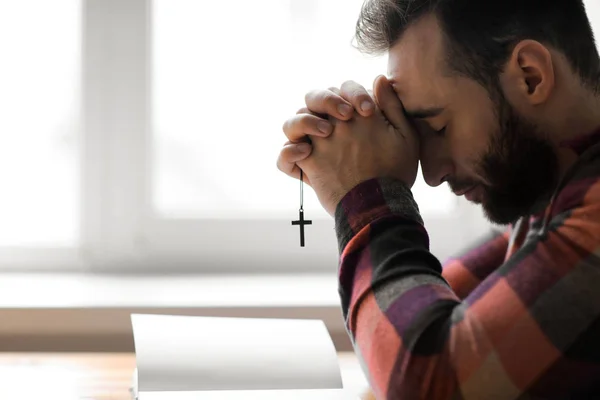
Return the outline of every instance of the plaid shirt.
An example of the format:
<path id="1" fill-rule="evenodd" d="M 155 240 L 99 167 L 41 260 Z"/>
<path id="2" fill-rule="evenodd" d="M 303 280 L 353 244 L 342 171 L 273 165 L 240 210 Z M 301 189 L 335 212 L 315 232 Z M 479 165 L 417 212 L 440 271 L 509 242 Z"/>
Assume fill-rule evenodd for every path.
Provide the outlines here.
<path id="1" fill-rule="evenodd" d="M 335 212 L 336 229 L 340 251 L 339 288 L 346 326 L 377 399 L 600 399 L 600 146 L 580 141 L 572 146 L 581 154 L 578 161 L 568 172 L 544 214 L 522 219 L 507 232 L 489 238 L 480 246 L 444 266 L 429 251 L 429 239 L 410 190 L 401 182 L 390 179 L 373 179 L 362 183 L 345 196 Z"/>

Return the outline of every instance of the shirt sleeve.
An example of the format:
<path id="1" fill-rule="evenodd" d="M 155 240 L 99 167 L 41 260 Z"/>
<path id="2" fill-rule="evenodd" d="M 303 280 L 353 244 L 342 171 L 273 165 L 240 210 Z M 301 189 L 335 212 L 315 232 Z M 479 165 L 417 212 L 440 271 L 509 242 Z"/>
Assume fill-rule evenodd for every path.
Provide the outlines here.
<path id="1" fill-rule="evenodd" d="M 481 399 L 490 397 L 505 399 L 536 398 L 589 398 L 590 393 L 599 394 L 597 379 L 600 374 L 600 263 L 597 254 L 600 245 L 600 185 L 594 180 L 583 180 L 562 191 L 548 230 L 542 235 L 531 237 L 510 259 L 489 275 L 462 300 L 443 277 L 441 264 L 429 251 L 428 237 L 409 189 L 400 182 L 390 179 L 374 179 L 362 183 L 346 195 L 335 211 L 336 229 L 340 251 L 339 290 L 346 327 L 374 392 L 379 399 Z"/>
<path id="2" fill-rule="evenodd" d="M 502 232 L 492 230 L 487 234 L 476 239 L 474 243 L 445 262 L 443 266 L 442 275 L 450 285 L 457 296 L 462 299 L 469 295 L 472 291 L 477 286 L 494 271 L 503 264 L 508 247 L 510 230 L 509 228 Z"/>

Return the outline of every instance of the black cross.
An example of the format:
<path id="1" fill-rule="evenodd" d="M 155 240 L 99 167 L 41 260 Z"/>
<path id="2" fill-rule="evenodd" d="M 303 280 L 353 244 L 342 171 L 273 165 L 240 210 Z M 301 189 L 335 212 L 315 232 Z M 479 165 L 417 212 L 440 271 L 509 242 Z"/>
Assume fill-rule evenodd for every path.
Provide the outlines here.
<path id="1" fill-rule="evenodd" d="M 305 244 L 304 225 L 311 225 L 313 221 L 309 220 L 304 220 L 304 218 L 303 209 L 299 209 L 299 220 L 295 221 L 292 221 L 292 225 L 299 225 L 300 227 L 300 244 L 302 248 L 303 246 L 304 248 Z"/>

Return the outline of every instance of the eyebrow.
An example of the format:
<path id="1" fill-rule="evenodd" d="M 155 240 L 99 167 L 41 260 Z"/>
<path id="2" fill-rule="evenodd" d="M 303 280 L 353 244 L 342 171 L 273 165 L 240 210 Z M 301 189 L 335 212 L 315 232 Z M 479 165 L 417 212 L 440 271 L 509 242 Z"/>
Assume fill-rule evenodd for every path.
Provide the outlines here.
<path id="1" fill-rule="evenodd" d="M 442 108 L 424 108 L 426 109 L 405 110 L 405 113 L 407 117 L 414 119 L 425 119 L 437 116 L 442 113 L 444 109 Z"/>

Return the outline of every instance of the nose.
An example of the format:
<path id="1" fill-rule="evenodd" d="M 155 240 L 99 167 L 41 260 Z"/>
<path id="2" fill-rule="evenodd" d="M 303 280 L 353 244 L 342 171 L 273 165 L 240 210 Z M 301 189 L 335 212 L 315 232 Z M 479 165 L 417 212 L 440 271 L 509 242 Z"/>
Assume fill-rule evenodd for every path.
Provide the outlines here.
<path id="1" fill-rule="evenodd" d="M 450 153 L 442 140 L 422 140 L 420 148 L 420 160 L 423 177 L 426 183 L 432 187 L 436 187 L 445 182 L 452 176 L 455 174 L 455 168 L 451 158 Z"/>

